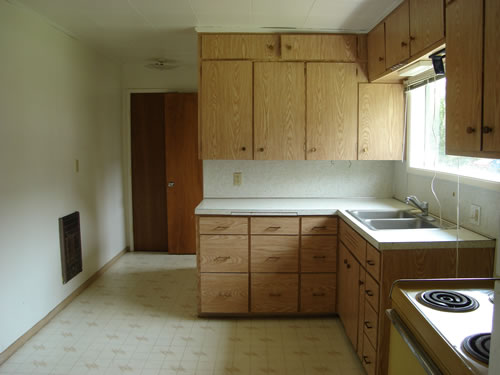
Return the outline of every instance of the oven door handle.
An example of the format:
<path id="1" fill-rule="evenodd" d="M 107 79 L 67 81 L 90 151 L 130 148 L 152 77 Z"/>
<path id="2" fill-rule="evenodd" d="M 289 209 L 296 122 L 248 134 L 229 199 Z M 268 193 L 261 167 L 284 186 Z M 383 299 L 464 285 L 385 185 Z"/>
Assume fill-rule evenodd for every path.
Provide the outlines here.
<path id="1" fill-rule="evenodd" d="M 401 319 L 396 311 L 392 309 L 386 310 L 386 314 L 396 330 L 401 336 L 415 357 L 422 366 L 428 375 L 443 375 L 441 371 L 437 367 L 429 356 L 425 352 L 421 345 L 417 342 L 413 335 L 408 329 L 405 324 Z"/>

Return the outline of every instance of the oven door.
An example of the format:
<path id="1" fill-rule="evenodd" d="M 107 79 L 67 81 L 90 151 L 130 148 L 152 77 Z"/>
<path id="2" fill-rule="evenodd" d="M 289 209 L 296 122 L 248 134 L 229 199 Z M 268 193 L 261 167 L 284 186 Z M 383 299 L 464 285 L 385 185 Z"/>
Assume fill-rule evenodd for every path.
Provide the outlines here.
<path id="1" fill-rule="evenodd" d="M 442 375 L 442 373 L 425 352 L 394 309 L 385 311 L 391 322 L 389 352 L 389 360 L 388 375 Z"/>

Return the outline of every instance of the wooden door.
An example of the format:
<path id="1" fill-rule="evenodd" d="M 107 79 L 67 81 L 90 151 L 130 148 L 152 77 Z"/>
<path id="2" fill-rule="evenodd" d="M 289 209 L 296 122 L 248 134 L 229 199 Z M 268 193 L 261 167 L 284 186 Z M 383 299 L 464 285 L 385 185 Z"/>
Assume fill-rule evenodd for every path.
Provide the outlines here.
<path id="1" fill-rule="evenodd" d="M 481 146 L 482 94 L 483 28 L 483 0 L 472 1 L 468 0 L 456 0 L 447 4 L 446 9 L 446 74 L 447 78 L 446 89 L 446 154 L 460 154 L 466 152 L 480 151 Z M 494 27 L 498 27 L 496 23 Z"/>
<path id="2" fill-rule="evenodd" d="M 339 262 L 337 280 L 338 280 L 337 291 L 337 311 L 343 323 L 347 335 L 356 350 L 357 347 L 358 316 L 359 304 L 359 287 L 360 267 L 357 261 L 342 243 L 339 243 Z"/>
<path id="3" fill-rule="evenodd" d="M 444 1 L 438 0 L 409 0 L 410 11 L 410 49 L 411 57 L 419 53 L 428 47 L 444 38 Z"/>
<path id="4" fill-rule="evenodd" d="M 305 160 L 305 68 L 304 63 L 262 62 L 255 62 L 254 67 L 254 160 Z"/>
<path id="5" fill-rule="evenodd" d="M 357 97 L 358 89 L 357 68 L 356 64 L 344 63 L 307 63 L 307 137 L 306 160 L 357 160 Z"/>
<path id="6" fill-rule="evenodd" d="M 196 245 L 195 220 L 194 209 L 203 199 L 202 182 L 202 161 L 198 159 L 197 144 L 197 93 L 169 93 L 164 95 L 165 101 L 165 152 L 167 184 L 166 191 L 167 203 L 166 208 L 168 216 L 168 253 L 181 253 L 186 254 L 195 253 Z"/>
<path id="7" fill-rule="evenodd" d="M 252 61 L 203 61 L 201 69 L 200 126 L 201 146 L 201 153 L 202 159 L 218 159 L 251 160 L 252 156 Z"/>
<path id="8" fill-rule="evenodd" d="M 385 22 L 386 52 L 386 68 L 388 69 L 404 61 L 410 57 L 409 40 L 409 7 L 408 0 L 405 0 L 401 5 L 388 16 Z"/>
<path id="9" fill-rule="evenodd" d="M 382 74 L 386 69 L 386 56 L 385 33 L 385 24 L 383 21 L 368 33 L 367 39 L 368 49 L 368 70 L 370 81 Z"/>
<path id="10" fill-rule="evenodd" d="M 402 155 L 404 116 L 404 97 L 403 86 L 399 84 L 359 84 L 359 107 L 358 160 L 402 160 Z"/>
<path id="11" fill-rule="evenodd" d="M 485 24 L 484 77 L 484 96 L 483 103 L 484 107 L 483 132 L 483 151 L 494 152 L 500 152 L 500 28 L 497 23 L 500 18 L 500 2 L 497 0 L 485 0 Z"/>
<path id="12" fill-rule="evenodd" d="M 131 152 L 132 194 L 134 245 L 134 249 L 140 251 L 167 251 L 168 247 L 167 236 L 167 215 L 166 206 L 165 145 L 164 118 L 164 94 L 150 93 L 131 94 Z"/>

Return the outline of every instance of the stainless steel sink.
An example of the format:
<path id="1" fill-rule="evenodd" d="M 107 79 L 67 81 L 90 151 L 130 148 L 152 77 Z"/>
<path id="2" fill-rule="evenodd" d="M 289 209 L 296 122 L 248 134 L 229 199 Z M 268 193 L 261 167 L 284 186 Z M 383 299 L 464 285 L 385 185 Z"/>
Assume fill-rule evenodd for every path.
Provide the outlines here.
<path id="1" fill-rule="evenodd" d="M 373 230 L 413 229 L 436 229 L 441 228 L 436 224 L 432 222 L 436 220 L 431 217 L 424 218 L 403 210 L 395 211 L 359 210 L 348 210 L 349 213 L 366 226 Z"/>

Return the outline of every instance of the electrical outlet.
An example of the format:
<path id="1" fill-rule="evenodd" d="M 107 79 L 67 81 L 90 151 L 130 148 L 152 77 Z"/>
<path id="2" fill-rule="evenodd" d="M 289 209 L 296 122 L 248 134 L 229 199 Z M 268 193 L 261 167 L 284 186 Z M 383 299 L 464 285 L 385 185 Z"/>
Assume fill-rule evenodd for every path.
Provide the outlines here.
<path id="1" fill-rule="evenodd" d="M 469 220 L 471 224 L 478 225 L 480 225 L 480 210 L 481 210 L 480 206 L 474 205 L 472 204 L 470 207 L 470 216 Z"/>
<path id="2" fill-rule="evenodd" d="M 233 175 L 233 185 L 236 186 L 240 186 L 242 183 L 242 173 L 240 172 L 234 172 Z"/>

